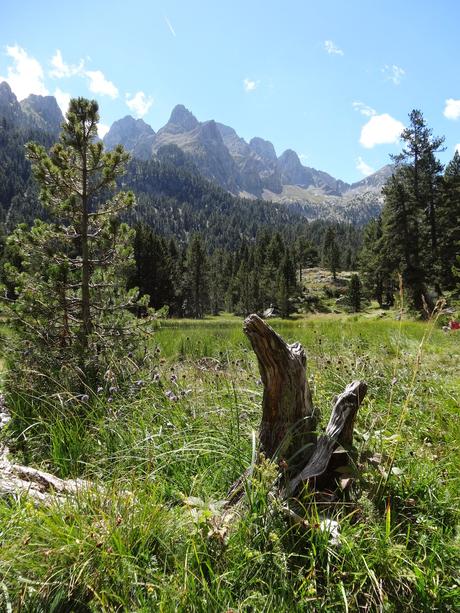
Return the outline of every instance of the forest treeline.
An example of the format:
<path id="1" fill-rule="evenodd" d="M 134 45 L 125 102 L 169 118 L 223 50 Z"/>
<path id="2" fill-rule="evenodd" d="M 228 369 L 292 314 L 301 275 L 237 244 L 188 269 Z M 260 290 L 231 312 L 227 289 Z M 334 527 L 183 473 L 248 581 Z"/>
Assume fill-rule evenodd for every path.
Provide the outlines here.
<path id="1" fill-rule="evenodd" d="M 460 153 L 456 151 L 453 158 L 444 168 L 436 155 L 443 150 L 444 137 L 435 137 L 418 109 L 409 114 L 409 124 L 401 136 L 403 148 L 401 153 L 393 157 L 395 171 L 383 190 L 385 199 L 382 215 L 369 223 L 364 232 L 363 245 L 359 260 L 365 288 L 380 304 L 392 304 L 394 295 L 398 288 L 400 275 L 409 306 L 419 313 L 426 314 L 433 308 L 437 299 L 459 288 L 460 248 Z"/>
<path id="2" fill-rule="evenodd" d="M 300 269 L 330 261 L 334 270 L 355 268 L 363 230 L 352 225 L 321 220 L 308 222 L 301 206 L 271 203 L 235 197 L 201 176 L 190 160 L 176 145 L 161 148 L 156 158 L 146 161 L 130 159 L 122 176 L 117 178 L 118 188 L 133 191 L 136 197 L 136 206 L 120 213 L 120 219 L 136 229 L 134 242 L 135 265 L 129 277 L 129 285 L 150 296 L 150 306 L 157 309 L 166 306 L 170 315 L 200 317 L 206 314 L 227 311 L 243 315 L 251 310 L 260 311 L 274 305 L 283 316 L 301 307 L 304 298 L 300 285 Z M 3 119 L 0 128 L 0 154 L 2 159 L 0 246 L 3 261 L 11 260 L 18 266 L 16 250 L 5 246 L 6 238 L 20 222 L 30 226 L 36 218 L 50 222 L 50 212 L 41 202 L 37 185 L 31 173 L 30 161 L 25 156 L 25 144 L 32 139 L 48 149 L 54 140 L 51 134 L 24 126 L 17 126 Z M 2 275 L 12 297 L 14 292 L 11 282 Z M 330 255 L 323 254 L 326 239 Z M 102 193 L 98 196 L 101 203 L 108 194 Z"/>
<path id="3" fill-rule="evenodd" d="M 201 317 L 208 313 L 216 315 L 223 310 L 241 315 L 263 311 L 270 307 L 275 307 L 283 317 L 302 307 L 308 299 L 305 295 L 302 283 L 302 270 L 323 263 L 334 272 L 341 268 L 351 269 L 355 264 L 360 242 L 360 232 L 352 226 L 344 225 L 331 226 L 328 222 L 317 221 L 279 230 L 264 228 L 258 231 L 254 240 L 238 240 L 233 249 L 218 247 L 211 251 L 207 247 L 206 240 L 199 234 L 194 234 L 187 243 L 181 244 L 173 237 L 167 238 L 156 233 L 146 224 L 137 225 L 134 244 L 135 269 L 129 283 L 139 288 L 141 293 L 150 295 L 150 305 L 156 309 L 168 305 L 170 315 L 178 316 Z M 341 253 L 340 244 L 348 246 Z"/>
<path id="4" fill-rule="evenodd" d="M 458 152 L 444 169 L 435 155 L 442 149 L 443 139 L 433 136 L 420 111 L 412 111 L 408 126 L 402 135 L 403 151 L 393 159 L 395 171 L 384 189 L 385 202 L 381 216 L 368 224 L 366 228 L 320 220 L 307 221 L 303 207 L 235 197 L 202 177 L 189 158 L 176 145 L 165 146 L 149 161 L 130 159 L 123 175 L 117 178 L 118 189 L 134 191 L 137 206 L 120 213 L 120 219 L 135 229 L 135 265 L 129 276 L 129 285 L 150 296 L 150 305 L 156 309 L 166 306 L 171 315 L 196 317 L 226 311 L 242 314 L 275 306 L 283 316 L 303 307 L 307 298 L 301 287 L 301 269 L 321 264 L 329 269 L 335 278 L 337 270 L 359 270 L 364 294 L 381 304 L 391 305 L 401 277 L 411 307 L 420 312 L 433 305 L 437 297 L 457 288 L 456 269 L 460 238 L 459 188 L 460 158 Z M 32 223 L 35 218 L 49 220 L 49 213 L 43 206 L 24 151 L 25 142 L 33 140 L 48 148 L 53 143 L 53 135 L 27 126 L 17 126 L 3 118 L 0 127 L 0 247 L 4 261 L 13 256 L 4 245 L 7 236 L 19 222 Z M 101 202 L 107 194 L 100 194 Z"/>

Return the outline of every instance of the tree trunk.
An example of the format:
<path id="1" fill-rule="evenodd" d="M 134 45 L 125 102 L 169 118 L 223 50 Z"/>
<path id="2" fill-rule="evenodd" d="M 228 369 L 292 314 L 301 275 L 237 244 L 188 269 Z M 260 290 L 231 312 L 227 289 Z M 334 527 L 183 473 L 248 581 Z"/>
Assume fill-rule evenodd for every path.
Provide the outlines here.
<path id="1" fill-rule="evenodd" d="M 87 184 L 88 180 L 87 173 L 87 165 L 86 150 L 84 150 L 82 156 L 83 165 L 82 176 L 82 208 L 81 231 L 81 237 L 82 275 L 81 279 L 82 297 L 81 309 L 82 325 L 82 333 L 81 337 L 82 347 L 86 350 L 88 346 L 88 338 L 91 332 L 92 325 L 91 323 L 90 300 L 89 284 L 90 280 L 89 245 L 88 244 L 88 219 L 89 215 L 88 204 Z"/>

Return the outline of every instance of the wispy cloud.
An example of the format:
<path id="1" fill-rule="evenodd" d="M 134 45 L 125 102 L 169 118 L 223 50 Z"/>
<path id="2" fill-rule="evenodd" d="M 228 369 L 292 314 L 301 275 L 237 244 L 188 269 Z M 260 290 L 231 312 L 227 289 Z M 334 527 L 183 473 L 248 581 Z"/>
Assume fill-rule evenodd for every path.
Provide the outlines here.
<path id="1" fill-rule="evenodd" d="M 396 65 L 392 64 L 393 65 L 385 65 L 382 70 L 387 80 L 391 81 L 395 85 L 400 85 L 401 81 L 406 74 L 404 69 Z"/>
<path id="2" fill-rule="evenodd" d="M 176 33 L 168 17 L 165 14 L 164 18 L 167 25 L 171 33 L 174 37 L 176 37 Z"/>
<path id="3" fill-rule="evenodd" d="M 118 88 L 110 81 L 106 78 L 102 71 L 98 70 L 93 71 L 85 71 L 85 76 L 87 76 L 89 80 L 89 87 L 90 91 L 96 94 L 102 95 L 106 95 L 114 99 L 118 97 Z"/>
<path id="4" fill-rule="evenodd" d="M 328 54 L 337 55 L 343 56 L 344 54 L 343 50 L 338 47 L 332 40 L 325 40 L 324 43 L 324 48 Z"/>
<path id="5" fill-rule="evenodd" d="M 17 45 L 6 46 L 5 50 L 8 57 L 12 59 L 13 65 L 7 66 L 7 76 L 0 76 L 0 81 L 7 81 L 18 99 L 22 100 L 30 94 L 45 95 L 49 93 L 44 83 L 44 72 L 40 63 L 34 58 L 28 55 L 24 49 Z"/>
<path id="6" fill-rule="evenodd" d="M 445 101 L 445 106 L 443 114 L 447 119 L 456 120 L 460 118 L 460 100 L 450 98 Z"/>
<path id="7" fill-rule="evenodd" d="M 362 128 L 360 138 L 360 144 L 364 147 L 369 149 L 380 144 L 391 144 L 396 143 L 399 141 L 401 133 L 404 129 L 404 125 L 398 120 L 386 113 L 371 116 L 369 120 Z"/>
<path id="8" fill-rule="evenodd" d="M 99 122 L 97 128 L 98 136 L 102 139 L 103 139 L 110 129 L 110 126 L 106 124 L 102 123 Z"/>
<path id="9" fill-rule="evenodd" d="M 353 101 L 352 105 L 355 110 L 359 112 L 363 115 L 369 117 L 373 116 L 377 114 L 377 111 L 371 107 L 362 102 L 358 101 Z"/>
<path id="10" fill-rule="evenodd" d="M 460 143 L 455 146 L 455 151 L 459 153 L 460 155 Z"/>
<path id="11" fill-rule="evenodd" d="M 53 78 L 62 78 L 71 77 L 77 75 L 82 75 L 84 67 L 84 60 L 80 60 L 80 61 L 77 65 L 73 65 L 65 63 L 63 59 L 61 51 L 57 49 L 55 54 L 51 60 L 51 65 L 54 67 L 49 72 L 49 76 Z"/>
<path id="12" fill-rule="evenodd" d="M 259 85 L 259 81 L 257 81 L 247 78 L 246 77 L 243 81 L 243 85 L 246 92 L 250 92 L 255 90 L 258 86 Z"/>
<path id="13" fill-rule="evenodd" d="M 357 170 L 363 174 L 363 176 L 368 176 L 374 173 L 375 172 L 374 168 L 373 168 L 364 161 L 360 155 L 357 160 L 356 166 Z"/>
<path id="14" fill-rule="evenodd" d="M 304 153 L 300 153 L 299 156 L 299 158 L 302 163 L 302 164 L 308 162 L 309 158 L 309 156 L 308 155 Z"/>
<path id="15" fill-rule="evenodd" d="M 86 70 L 84 59 L 80 59 L 79 63 L 74 65 L 66 63 L 63 58 L 61 51 L 58 48 L 51 60 L 52 69 L 48 75 L 53 78 L 66 78 L 76 76 L 88 79 L 88 87 L 91 92 L 100 95 L 106 95 L 114 99 L 118 97 L 119 93 L 118 89 L 113 82 L 107 79 L 101 70 Z"/>
<path id="16" fill-rule="evenodd" d="M 126 94 L 126 103 L 130 110 L 135 113 L 138 118 L 145 116 L 154 102 L 153 97 L 147 95 L 142 91 L 138 91 L 135 95 Z"/>

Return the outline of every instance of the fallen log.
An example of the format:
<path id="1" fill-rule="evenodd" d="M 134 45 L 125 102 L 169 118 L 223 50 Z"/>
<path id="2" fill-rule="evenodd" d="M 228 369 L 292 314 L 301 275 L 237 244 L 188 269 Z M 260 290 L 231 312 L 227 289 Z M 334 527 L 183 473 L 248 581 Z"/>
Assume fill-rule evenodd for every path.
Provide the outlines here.
<path id="1" fill-rule="evenodd" d="M 89 482 L 81 479 L 62 479 L 50 473 L 26 466 L 11 463 L 8 459 L 8 450 L 5 446 L 1 451 L 0 462 L 0 496 L 9 496 L 20 497 L 25 495 L 30 497 L 34 501 L 38 503 L 50 504 L 53 501 L 58 501 L 63 499 L 68 496 L 74 496 L 80 491 L 94 486 Z"/>

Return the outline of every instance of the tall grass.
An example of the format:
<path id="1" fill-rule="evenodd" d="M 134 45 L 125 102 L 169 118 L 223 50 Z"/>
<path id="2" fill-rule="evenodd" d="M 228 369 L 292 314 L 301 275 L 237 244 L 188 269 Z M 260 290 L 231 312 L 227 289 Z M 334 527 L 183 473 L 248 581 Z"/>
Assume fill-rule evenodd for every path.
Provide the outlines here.
<path id="1" fill-rule="evenodd" d="M 82 417 L 68 405 L 49 404 L 55 419 L 42 419 L 26 397 L 10 410 L 23 421 L 13 420 L 10 432 L 24 458 L 63 476 L 84 476 L 94 481 L 96 487 L 63 504 L 42 508 L 33 506 L 26 498 L 0 500 L 0 609 L 19 611 L 335 611 L 455 611 L 460 609 L 459 554 L 460 429 L 459 424 L 458 338 L 421 322 L 321 317 L 272 324 L 288 341 L 301 340 L 307 351 L 309 381 L 324 424 L 328 420 L 330 400 L 352 379 L 366 379 L 370 392 L 359 413 L 356 427 L 357 473 L 347 499 L 334 504 L 329 513 L 340 525 L 339 544 L 332 543 L 329 533 L 321 529 L 320 511 L 303 496 L 305 521 L 301 526 L 291 523 L 270 491 L 276 469 L 268 463 L 255 470 L 244 506 L 234 518 L 221 513 L 228 486 L 252 463 L 252 432 L 258 428 L 262 390 L 255 359 L 241 330 L 241 322 L 231 318 L 194 322 L 165 322 L 155 335 L 157 363 L 128 387 L 107 397 L 105 391 L 88 399 L 90 410 Z"/>

